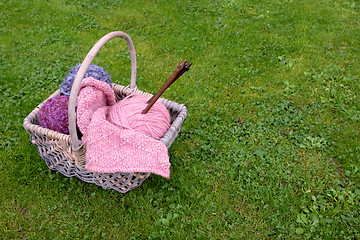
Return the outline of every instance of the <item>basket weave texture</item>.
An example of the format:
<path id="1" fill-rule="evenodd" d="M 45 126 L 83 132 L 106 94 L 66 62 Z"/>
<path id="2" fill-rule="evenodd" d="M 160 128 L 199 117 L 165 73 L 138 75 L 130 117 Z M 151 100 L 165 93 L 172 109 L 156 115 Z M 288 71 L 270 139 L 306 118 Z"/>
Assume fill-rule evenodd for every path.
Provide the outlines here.
<path id="1" fill-rule="evenodd" d="M 122 193 L 127 192 L 141 185 L 144 180 L 150 176 L 150 173 L 143 172 L 129 173 L 118 172 L 114 173 L 103 173 L 91 172 L 85 169 L 86 157 L 86 145 L 80 141 L 80 145 L 75 149 L 70 135 L 63 134 L 52 130 L 41 127 L 38 123 L 37 116 L 41 107 L 47 100 L 37 106 L 24 120 L 23 126 L 30 135 L 31 139 L 31 143 L 37 147 L 40 157 L 44 159 L 48 167 L 53 170 L 59 172 L 68 177 L 75 176 L 86 182 L 93 183 L 107 189 L 113 189 Z M 187 115 L 187 110 L 184 104 L 179 104 L 161 97 L 160 100 L 169 111 L 171 119 L 170 127 L 160 140 L 169 148 L 179 133 L 182 124 Z M 145 95 L 150 97 L 153 95 L 140 90 L 136 87 L 118 85 L 113 83 L 112 86 L 117 102 L 131 94 Z M 49 98 L 55 97 L 60 95 L 60 90 L 56 90 Z M 125 35 L 121 32 L 116 33 L 119 34 Z"/>
<path id="2" fill-rule="evenodd" d="M 37 147 L 39 155 L 43 158 L 50 169 L 57 171 L 68 177 L 75 176 L 86 182 L 97 184 L 105 189 L 109 188 L 124 193 L 138 187 L 144 180 L 150 176 L 150 173 L 124 173 L 120 172 L 114 173 L 101 173 L 91 172 L 85 169 L 86 146 L 83 143 L 78 149 L 74 150 L 72 148 L 70 135 L 63 134 L 49 129 L 44 128 L 38 125 L 37 119 L 37 115 L 41 107 L 46 101 L 46 100 L 37 107 L 25 118 L 23 126 L 27 130 L 31 137 L 31 143 Z M 179 133 L 181 126 L 187 114 L 187 110 L 185 105 L 176 103 L 166 99 L 159 99 L 169 111 L 171 118 L 171 124 L 169 129 L 160 140 L 169 148 Z M 130 89 L 127 87 L 115 84 L 112 85 L 117 101 L 133 93 L 151 97 L 152 95 L 137 89 Z M 60 90 L 56 90 L 49 98 L 60 95 Z"/>

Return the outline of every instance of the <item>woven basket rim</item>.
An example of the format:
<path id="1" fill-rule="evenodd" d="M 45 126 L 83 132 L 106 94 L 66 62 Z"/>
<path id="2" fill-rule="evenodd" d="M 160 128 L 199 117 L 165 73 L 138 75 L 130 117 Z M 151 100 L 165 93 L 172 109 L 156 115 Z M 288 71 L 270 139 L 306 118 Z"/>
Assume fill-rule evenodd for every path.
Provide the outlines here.
<path id="1" fill-rule="evenodd" d="M 66 142 L 71 143 L 71 138 L 69 134 L 62 133 L 43 127 L 38 124 L 33 123 L 37 117 L 38 112 L 43 104 L 49 99 L 56 96 L 60 96 L 60 90 L 58 89 L 46 99 L 37 106 L 24 120 L 23 127 L 28 131 L 35 131 L 40 134 L 48 136 L 58 136 L 55 138 L 60 138 Z M 141 95 L 149 96 L 149 97 L 153 96 L 152 94 L 145 92 L 141 90 L 136 87 L 132 89 L 129 88 L 129 86 L 119 85 L 121 84 L 112 83 L 112 87 L 114 91 L 121 89 L 122 91 L 126 91 L 130 94 L 133 93 Z M 170 104 L 175 105 L 180 108 L 179 114 L 182 113 L 183 117 L 181 124 L 187 115 L 187 109 L 184 104 L 180 104 L 164 98 L 159 98 L 160 101 L 165 105 L 168 110 L 172 110 L 167 106 Z M 168 133 L 171 127 L 175 124 L 175 119 L 170 125 L 168 130 L 164 136 Z M 162 141 L 163 137 L 159 140 Z M 82 147 L 84 144 L 82 142 Z"/>

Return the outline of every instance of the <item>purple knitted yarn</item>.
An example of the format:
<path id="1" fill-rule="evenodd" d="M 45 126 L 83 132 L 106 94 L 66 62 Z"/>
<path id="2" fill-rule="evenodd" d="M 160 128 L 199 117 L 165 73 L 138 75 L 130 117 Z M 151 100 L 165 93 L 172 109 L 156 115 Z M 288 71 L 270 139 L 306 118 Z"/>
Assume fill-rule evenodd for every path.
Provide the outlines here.
<path id="1" fill-rule="evenodd" d="M 91 64 L 88 69 L 85 75 L 84 74 L 84 78 L 90 77 L 90 76 L 96 79 L 107 83 L 111 86 L 111 79 L 109 74 L 102 68 L 94 64 Z M 60 86 L 60 90 L 63 95 L 70 96 L 71 89 L 76 76 L 81 64 L 78 64 L 70 70 L 69 74 L 64 78 L 63 82 Z"/>
<path id="2" fill-rule="evenodd" d="M 59 96 L 48 99 L 40 109 L 38 113 L 38 121 L 40 126 L 65 134 L 69 134 L 68 125 L 68 108 L 69 96 Z"/>

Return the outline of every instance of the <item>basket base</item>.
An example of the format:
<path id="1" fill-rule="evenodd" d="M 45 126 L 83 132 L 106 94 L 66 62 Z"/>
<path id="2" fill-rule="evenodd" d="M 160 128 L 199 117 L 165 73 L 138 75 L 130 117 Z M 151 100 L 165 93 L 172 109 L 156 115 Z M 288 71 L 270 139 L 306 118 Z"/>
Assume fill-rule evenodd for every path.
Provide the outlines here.
<path id="1" fill-rule="evenodd" d="M 144 180 L 150 176 L 150 173 L 145 173 L 141 172 L 135 173 L 124 173 L 120 172 L 112 173 L 101 173 L 91 172 L 80 166 L 77 166 L 74 161 L 68 157 L 61 151 L 52 146 L 44 148 L 44 143 L 37 140 L 33 138 L 32 143 L 37 147 L 39 155 L 45 162 L 49 169 L 53 170 L 62 174 L 67 177 L 76 177 L 84 181 L 89 183 L 93 183 L 105 189 L 113 189 L 122 193 L 125 193 L 131 190 L 140 186 Z"/>

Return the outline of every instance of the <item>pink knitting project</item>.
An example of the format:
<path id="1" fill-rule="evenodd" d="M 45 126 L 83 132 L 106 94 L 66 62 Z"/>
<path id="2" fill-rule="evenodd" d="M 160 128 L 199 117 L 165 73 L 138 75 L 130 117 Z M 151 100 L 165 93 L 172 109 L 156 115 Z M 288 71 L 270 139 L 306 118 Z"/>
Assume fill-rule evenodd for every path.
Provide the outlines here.
<path id="1" fill-rule="evenodd" d="M 79 129 L 83 135 L 87 131 L 87 127 L 92 119 L 92 115 L 97 109 L 101 107 L 114 105 L 116 103 L 115 98 L 114 92 L 110 86 L 106 83 L 95 79 L 91 77 L 87 77 L 89 78 L 83 79 L 78 96 L 77 103 L 77 121 Z"/>
<path id="2" fill-rule="evenodd" d="M 86 169 L 93 172 L 109 173 L 116 172 L 151 172 L 162 176 L 166 178 L 170 178 L 170 165 L 167 146 L 160 141 L 147 136 L 135 130 L 119 126 L 114 124 L 107 119 L 110 106 L 116 103 L 113 91 L 109 85 L 100 81 L 90 78 L 83 80 L 78 97 L 77 104 L 77 123 L 80 130 L 83 134 L 82 140 L 86 145 L 87 150 L 86 155 Z"/>

